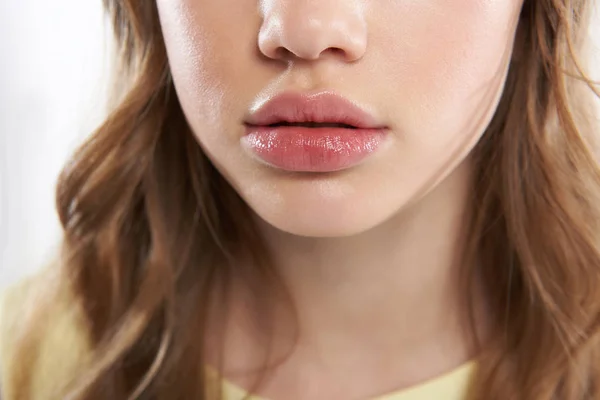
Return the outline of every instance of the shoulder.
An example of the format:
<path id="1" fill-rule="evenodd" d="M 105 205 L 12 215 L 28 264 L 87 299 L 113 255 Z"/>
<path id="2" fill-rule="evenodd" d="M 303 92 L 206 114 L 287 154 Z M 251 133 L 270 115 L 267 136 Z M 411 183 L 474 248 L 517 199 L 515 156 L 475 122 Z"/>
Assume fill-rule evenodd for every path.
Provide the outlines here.
<path id="1" fill-rule="evenodd" d="M 45 398 L 68 382 L 75 373 L 84 363 L 89 350 L 84 321 L 76 298 L 64 280 L 58 268 L 54 267 L 45 269 L 3 291 L 0 295 L 0 378 L 3 400 L 9 400 L 25 398 L 34 400 Z"/>

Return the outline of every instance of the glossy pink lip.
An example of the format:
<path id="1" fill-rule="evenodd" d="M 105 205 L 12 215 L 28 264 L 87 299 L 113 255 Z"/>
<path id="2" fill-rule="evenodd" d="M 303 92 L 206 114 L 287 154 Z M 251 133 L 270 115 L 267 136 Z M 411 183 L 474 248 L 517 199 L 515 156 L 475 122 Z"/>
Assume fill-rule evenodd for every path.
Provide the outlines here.
<path id="1" fill-rule="evenodd" d="M 379 148 L 385 137 L 386 127 L 378 123 L 373 116 L 344 98 L 329 92 L 323 92 L 314 94 L 285 93 L 270 100 L 260 106 L 246 118 L 246 134 L 242 139 L 242 145 L 261 160 L 270 166 L 288 171 L 303 172 L 332 172 L 350 168 L 359 164 Z"/>

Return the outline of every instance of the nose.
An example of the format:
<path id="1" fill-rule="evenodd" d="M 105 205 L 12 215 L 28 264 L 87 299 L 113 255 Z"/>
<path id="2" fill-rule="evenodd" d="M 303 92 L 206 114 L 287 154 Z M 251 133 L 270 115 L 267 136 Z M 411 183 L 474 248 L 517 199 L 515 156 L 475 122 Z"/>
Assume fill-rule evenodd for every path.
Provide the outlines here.
<path id="1" fill-rule="evenodd" d="M 316 60 L 327 54 L 335 54 L 342 57 L 347 62 L 357 61 L 364 56 L 367 46 L 367 26 L 361 0 L 261 0 L 261 10 L 263 18 L 258 37 L 259 50 L 266 56 L 272 59 L 286 59 L 292 55 L 298 58 L 308 60 Z"/>

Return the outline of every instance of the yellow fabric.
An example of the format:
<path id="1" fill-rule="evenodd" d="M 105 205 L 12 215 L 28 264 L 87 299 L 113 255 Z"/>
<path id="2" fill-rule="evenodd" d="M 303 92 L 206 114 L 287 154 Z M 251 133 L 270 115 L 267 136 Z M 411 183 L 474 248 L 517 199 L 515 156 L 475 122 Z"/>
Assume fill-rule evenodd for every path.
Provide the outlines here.
<path id="1" fill-rule="evenodd" d="M 58 395 L 81 367 L 85 364 L 89 349 L 77 303 L 69 291 L 57 289 L 61 287 L 60 280 L 52 269 L 48 269 L 5 290 L 0 297 L 0 385 L 2 389 L 2 400 L 48 400 L 63 397 Z M 23 354 L 15 352 L 21 340 L 26 340 L 27 346 Z"/>
<path id="2" fill-rule="evenodd" d="M 62 397 L 57 394 L 86 363 L 86 357 L 89 353 L 89 344 L 84 333 L 80 312 L 72 295 L 66 290 L 56 290 L 60 280 L 49 271 L 21 283 L 4 292 L 0 299 L 0 380 L 3 400 L 50 400 Z M 466 400 L 475 365 L 472 361 L 447 374 L 411 388 L 383 396 L 372 400 Z M 36 335 L 31 342 L 36 345 L 35 350 L 28 348 L 26 356 L 15 353 L 15 344 L 34 323 Z M 243 390 L 229 382 L 223 380 L 222 385 L 225 400 L 240 400 L 248 397 Z M 31 378 L 26 387 L 21 384 L 23 375 Z M 262 400 L 257 397 L 250 397 L 251 400 Z M 219 380 L 213 383 L 219 387 Z"/>
<path id="3" fill-rule="evenodd" d="M 475 372 L 476 366 L 475 362 L 470 362 L 460 367 L 455 370 L 416 386 L 403 390 L 378 397 L 372 400 L 466 400 L 472 379 Z M 224 382 L 223 387 L 225 400 L 265 400 L 255 396 L 248 397 L 247 393 L 240 388 L 229 382 Z"/>

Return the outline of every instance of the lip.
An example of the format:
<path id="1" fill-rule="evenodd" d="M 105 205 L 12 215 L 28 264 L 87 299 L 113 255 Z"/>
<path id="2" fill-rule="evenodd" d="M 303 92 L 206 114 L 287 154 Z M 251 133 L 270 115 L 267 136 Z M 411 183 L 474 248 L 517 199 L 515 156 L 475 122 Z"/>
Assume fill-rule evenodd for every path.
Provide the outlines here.
<path id="1" fill-rule="evenodd" d="M 359 165 L 379 149 L 386 136 L 387 127 L 366 111 L 346 98 L 330 92 L 322 92 L 309 94 L 286 92 L 256 106 L 245 119 L 246 133 L 242 140 L 242 146 L 261 161 L 275 168 L 297 172 L 332 172 L 347 169 Z"/>

